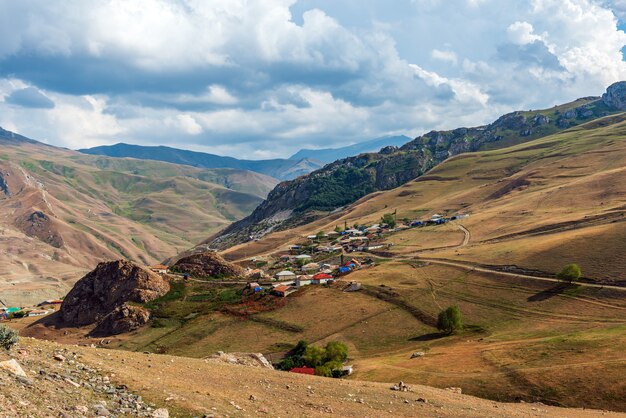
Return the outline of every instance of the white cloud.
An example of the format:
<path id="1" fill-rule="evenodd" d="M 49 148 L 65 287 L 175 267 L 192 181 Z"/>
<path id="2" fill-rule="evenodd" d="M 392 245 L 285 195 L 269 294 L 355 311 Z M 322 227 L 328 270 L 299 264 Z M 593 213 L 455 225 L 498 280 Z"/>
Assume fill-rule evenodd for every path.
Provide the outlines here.
<path id="1" fill-rule="evenodd" d="M 49 2 L 44 0 L 0 1 L 0 125 L 11 126 L 25 134 L 65 146 L 78 147 L 122 140 L 143 143 L 163 143 L 231 153 L 237 156 L 287 155 L 300 147 L 339 145 L 390 133 L 419 133 L 430 129 L 482 124 L 510 110 L 548 106 L 582 96 L 600 94 L 607 85 L 626 78 L 626 68 L 621 51 L 626 43 L 626 35 L 617 28 L 617 17 L 626 15 L 626 0 L 468 0 L 453 2 L 438 0 L 400 0 L 392 5 L 384 0 L 361 2 L 329 2 L 296 16 L 290 15 L 297 0 L 139 0 L 131 2 L 120 0 Z M 6 102 L 7 98 L 20 89 L 34 89 L 54 102 L 54 108 L 22 109 Z M 375 21 L 351 20 L 364 15 L 377 17 Z"/>
<path id="2" fill-rule="evenodd" d="M 450 63 L 457 66 L 458 60 L 456 53 L 452 51 L 444 51 L 437 49 L 433 49 L 432 53 L 431 51 L 431 56 L 435 59 Z"/>
<path id="3" fill-rule="evenodd" d="M 542 40 L 541 36 L 534 34 L 534 29 L 532 25 L 528 22 L 524 22 L 516 21 L 507 28 L 507 32 L 511 41 L 512 42 L 521 45 L 527 44 Z"/>

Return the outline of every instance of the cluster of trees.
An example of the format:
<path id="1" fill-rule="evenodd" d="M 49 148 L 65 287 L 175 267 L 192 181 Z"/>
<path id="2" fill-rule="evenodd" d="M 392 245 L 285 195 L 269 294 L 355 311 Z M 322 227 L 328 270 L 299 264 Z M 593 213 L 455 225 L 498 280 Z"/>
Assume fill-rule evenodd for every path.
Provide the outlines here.
<path id="1" fill-rule="evenodd" d="M 333 171 L 330 175 L 309 177 L 306 187 L 310 190 L 310 198 L 305 200 L 295 208 L 297 212 L 303 212 L 307 210 L 312 210 L 329 211 L 341 206 L 351 203 L 366 195 L 375 191 L 374 181 L 371 173 L 365 169 L 354 167 L 342 167 Z"/>
<path id="2" fill-rule="evenodd" d="M 348 358 L 348 347 L 343 343 L 336 341 L 329 342 L 325 347 L 319 347 L 310 345 L 305 341 L 300 341 L 293 350 L 291 350 L 288 356 L 279 363 L 277 367 L 281 370 L 287 371 L 297 367 L 310 367 L 315 369 L 315 374 L 320 376 L 333 377 L 340 377 L 342 373 L 343 362 Z"/>

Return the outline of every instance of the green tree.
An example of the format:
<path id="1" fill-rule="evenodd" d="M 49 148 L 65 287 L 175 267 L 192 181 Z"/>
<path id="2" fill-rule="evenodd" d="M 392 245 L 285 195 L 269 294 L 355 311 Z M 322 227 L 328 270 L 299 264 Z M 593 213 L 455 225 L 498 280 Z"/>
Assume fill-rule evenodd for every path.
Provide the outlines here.
<path id="1" fill-rule="evenodd" d="M 313 346 L 308 346 L 305 351 L 303 358 L 307 366 L 312 367 L 316 367 L 321 366 L 324 362 L 326 355 L 326 351 L 324 348 Z"/>
<path id="2" fill-rule="evenodd" d="M 18 342 L 19 338 L 18 333 L 13 330 L 3 325 L 0 325 L 0 347 L 4 348 L 4 349 L 8 350 L 14 346 Z"/>
<path id="3" fill-rule="evenodd" d="M 341 342 L 336 341 L 332 341 L 327 344 L 325 349 L 326 353 L 326 357 L 325 358 L 326 362 L 336 362 L 341 363 L 347 359 L 348 353 L 348 349 L 347 345 Z"/>
<path id="4" fill-rule="evenodd" d="M 457 330 L 463 327 L 462 323 L 462 319 L 460 310 L 458 306 L 451 306 L 446 309 L 440 312 L 438 316 L 437 327 L 439 330 L 451 334 Z"/>
<path id="5" fill-rule="evenodd" d="M 315 367 L 315 375 L 327 377 L 333 377 L 333 370 L 329 367 L 326 365 L 322 365 Z"/>
<path id="6" fill-rule="evenodd" d="M 557 278 L 561 280 L 570 282 L 570 283 L 579 279 L 582 273 L 580 268 L 576 263 L 567 265 L 557 274 Z"/>
<path id="7" fill-rule="evenodd" d="M 334 231 L 338 233 L 342 232 L 342 230 L 340 226 L 338 225 L 337 224 L 334 230 Z"/>
<path id="8" fill-rule="evenodd" d="M 381 219 L 381 223 L 386 224 L 391 228 L 395 228 L 396 224 L 396 220 L 394 214 L 392 213 L 385 213 Z"/>

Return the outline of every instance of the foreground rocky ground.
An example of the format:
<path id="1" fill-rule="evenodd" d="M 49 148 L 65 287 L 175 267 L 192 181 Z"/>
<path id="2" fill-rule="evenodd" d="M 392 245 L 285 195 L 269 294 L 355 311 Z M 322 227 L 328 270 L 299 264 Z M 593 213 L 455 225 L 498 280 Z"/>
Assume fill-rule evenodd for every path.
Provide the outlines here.
<path id="1" fill-rule="evenodd" d="M 421 386 L 409 387 L 407 391 L 391 390 L 391 384 L 337 380 L 278 372 L 259 367 L 227 364 L 218 359 L 194 359 L 169 356 L 127 352 L 88 347 L 67 346 L 23 337 L 19 348 L 0 354 L 0 362 L 15 359 L 26 375 L 18 376 L 0 367 L 0 417 L 107 417 L 166 417 L 170 416 L 227 417 L 262 416 L 272 417 L 303 416 L 389 417 L 408 416 L 467 417 L 527 417 L 534 416 L 557 417 L 626 416 L 611 412 L 549 407 L 541 404 L 505 404 L 462 395 L 456 390 L 444 390 Z"/>

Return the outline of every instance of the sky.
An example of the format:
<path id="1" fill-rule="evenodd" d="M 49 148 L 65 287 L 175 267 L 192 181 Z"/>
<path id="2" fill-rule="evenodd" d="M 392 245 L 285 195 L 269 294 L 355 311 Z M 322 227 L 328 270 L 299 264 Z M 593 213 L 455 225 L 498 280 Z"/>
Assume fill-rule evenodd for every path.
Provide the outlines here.
<path id="1" fill-rule="evenodd" d="M 510 111 L 544 108 L 585 96 L 600 96 L 609 84 L 626 79 L 626 64 L 622 51 L 626 44 L 626 0 L 132 0 L 63 0 L 0 0 L 0 123 L 2 127 L 51 144 L 74 149 L 122 142 L 147 145 L 165 145 L 251 159 L 287 157 L 301 148 L 338 147 L 386 135 L 404 134 L 413 137 L 431 130 L 485 124 Z"/>

